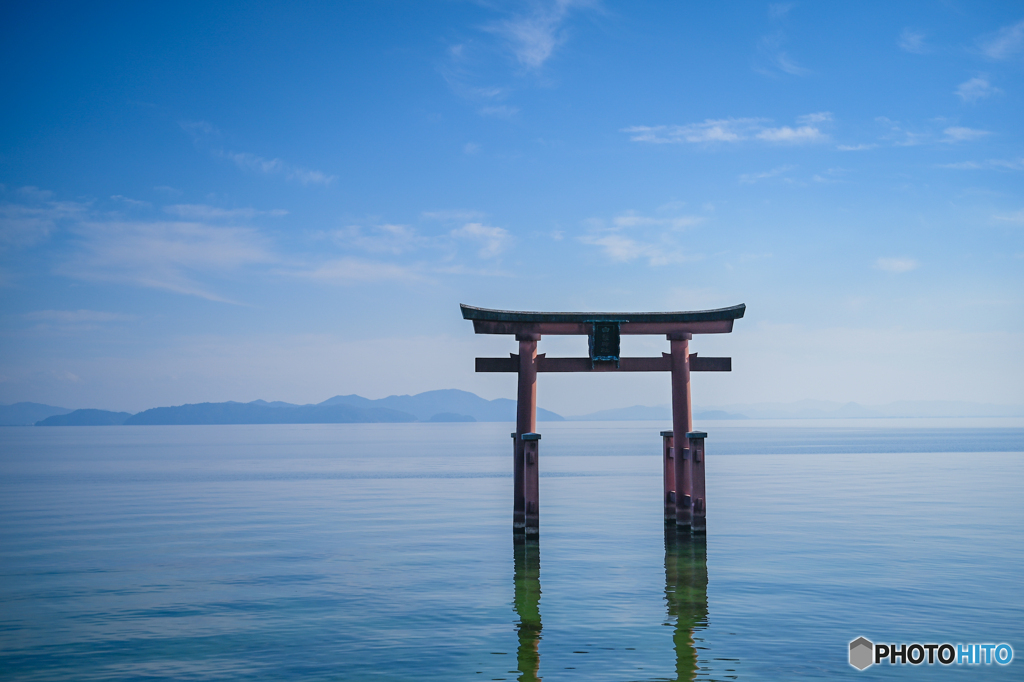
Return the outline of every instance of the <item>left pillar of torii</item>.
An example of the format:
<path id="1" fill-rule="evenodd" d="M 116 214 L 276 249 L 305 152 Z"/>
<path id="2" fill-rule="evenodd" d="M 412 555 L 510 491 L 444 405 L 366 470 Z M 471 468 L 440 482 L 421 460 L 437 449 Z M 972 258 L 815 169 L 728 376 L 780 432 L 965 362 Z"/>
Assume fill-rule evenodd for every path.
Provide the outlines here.
<path id="1" fill-rule="evenodd" d="M 540 334 L 517 334 L 516 338 L 519 343 L 517 409 L 516 432 L 512 434 L 514 441 L 514 500 L 513 529 L 517 539 L 537 538 L 539 531 L 539 469 L 538 462 L 540 434 L 536 433 L 537 345 Z"/>

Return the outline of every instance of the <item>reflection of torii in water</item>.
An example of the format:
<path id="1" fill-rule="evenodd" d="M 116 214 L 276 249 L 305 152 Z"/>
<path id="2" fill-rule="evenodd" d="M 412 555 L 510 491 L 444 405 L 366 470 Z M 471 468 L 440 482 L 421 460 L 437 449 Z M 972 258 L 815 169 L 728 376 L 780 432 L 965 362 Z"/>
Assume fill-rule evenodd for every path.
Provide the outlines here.
<path id="1" fill-rule="evenodd" d="M 699 668 L 698 655 L 694 638 L 694 632 L 707 626 L 708 613 L 707 590 L 708 581 L 706 541 L 703 536 L 679 536 L 672 527 L 665 532 L 665 592 L 669 616 L 676 619 L 673 638 L 676 657 L 676 679 L 680 681 L 694 680 Z M 539 543 L 534 541 L 514 544 L 514 609 L 519 618 L 517 625 L 518 640 L 517 659 L 520 682 L 538 682 L 540 665 L 539 644 L 541 637 Z"/>
<path id="2" fill-rule="evenodd" d="M 694 632 L 707 626 L 708 609 L 707 594 L 708 577 L 707 566 L 706 537 L 702 536 L 680 536 L 672 529 L 667 529 L 665 535 L 666 599 L 668 603 L 668 615 L 677 618 L 673 638 L 676 655 L 676 680 L 695 680 L 699 666 L 698 657 L 694 636 Z"/>
<path id="3" fill-rule="evenodd" d="M 517 628 L 519 644 L 517 651 L 517 657 L 520 682 L 535 682 L 539 680 L 539 644 L 542 628 L 539 604 L 541 591 L 539 577 L 540 568 L 539 559 L 539 542 L 530 542 L 514 544 L 514 609 L 519 617 Z"/>

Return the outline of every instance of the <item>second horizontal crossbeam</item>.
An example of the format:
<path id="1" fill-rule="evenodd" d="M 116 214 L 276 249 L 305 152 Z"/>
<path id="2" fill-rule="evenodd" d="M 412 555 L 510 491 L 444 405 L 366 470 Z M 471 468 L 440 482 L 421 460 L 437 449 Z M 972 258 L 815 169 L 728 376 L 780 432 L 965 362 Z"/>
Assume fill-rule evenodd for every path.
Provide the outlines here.
<path id="1" fill-rule="evenodd" d="M 571 358 L 549 358 L 544 355 L 537 355 L 537 372 L 566 372 L 621 371 L 628 372 L 651 371 L 671 371 L 671 356 L 664 353 L 662 357 L 621 357 L 618 362 L 593 362 L 589 357 Z M 519 372 L 519 356 L 511 353 L 509 358 L 476 358 L 475 372 Z M 714 371 L 721 372 L 731 371 L 731 357 L 699 357 L 695 354 L 689 354 L 690 372 Z"/>

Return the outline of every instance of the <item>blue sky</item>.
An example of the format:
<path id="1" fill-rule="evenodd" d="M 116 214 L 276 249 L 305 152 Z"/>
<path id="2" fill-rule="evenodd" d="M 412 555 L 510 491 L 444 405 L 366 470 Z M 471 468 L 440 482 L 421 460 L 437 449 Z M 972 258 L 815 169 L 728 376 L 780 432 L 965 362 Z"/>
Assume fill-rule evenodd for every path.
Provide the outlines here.
<path id="1" fill-rule="evenodd" d="M 874 403 L 934 399 L 1023 404 L 1024 387 L 1024 6 L 1018 3 L 916 2 L 899 3 L 437 2 L 257 3 L 6 3 L 0 19 L 4 105 L 0 110 L 0 399 L 135 411 L 159 405 L 259 398 L 314 403 L 341 392 L 376 397 L 454 386 L 494 398 L 515 396 L 513 375 L 474 375 L 472 357 L 514 351 L 511 338 L 474 336 L 457 305 L 539 310 L 689 310 L 746 303 L 749 311 L 730 336 L 696 338 L 693 351 L 734 357 L 734 373 L 694 377 L 697 405 L 820 399 Z M 627 405 L 668 403 L 668 377 L 657 375 L 544 375 L 539 404 L 567 414 Z M 539 349 L 553 355 L 585 355 L 585 338 L 544 338 Z M 623 342 L 629 354 L 659 354 L 666 340 L 643 336 Z"/>

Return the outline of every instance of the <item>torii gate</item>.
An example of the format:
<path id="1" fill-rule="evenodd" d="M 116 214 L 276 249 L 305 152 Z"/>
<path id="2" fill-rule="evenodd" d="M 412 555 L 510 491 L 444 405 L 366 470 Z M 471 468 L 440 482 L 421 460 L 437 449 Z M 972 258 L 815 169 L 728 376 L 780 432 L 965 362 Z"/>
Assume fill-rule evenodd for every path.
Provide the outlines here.
<path id="1" fill-rule="evenodd" d="M 731 333 L 735 320 L 743 317 L 746 304 L 706 311 L 648 313 L 553 313 L 492 310 L 460 304 L 464 319 L 473 321 L 475 334 L 513 334 L 519 343 L 519 354 L 510 354 L 510 358 L 476 358 L 476 372 L 518 372 L 517 421 L 514 442 L 514 499 L 513 530 L 518 540 L 539 534 L 539 478 L 538 459 L 540 434 L 536 433 L 536 381 L 538 372 L 645 371 L 671 371 L 673 431 L 662 431 L 665 519 L 682 532 L 706 533 L 706 510 L 704 448 L 705 432 L 693 432 L 690 393 L 690 371 L 731 371 L 731 358 L 708 358 L 689 353 L 688 344 L 694 334 Z M 589 335 L 589 358 L 547 358 L 545 354 L 537 355 L 537 342 L 544 335 Z M 658 357 L 620 357 L 620 334 L 665 334 L 670 342 L 670 352 Z M 673 434 L 684 434 L 685 441 L 677 451 Z"/>

